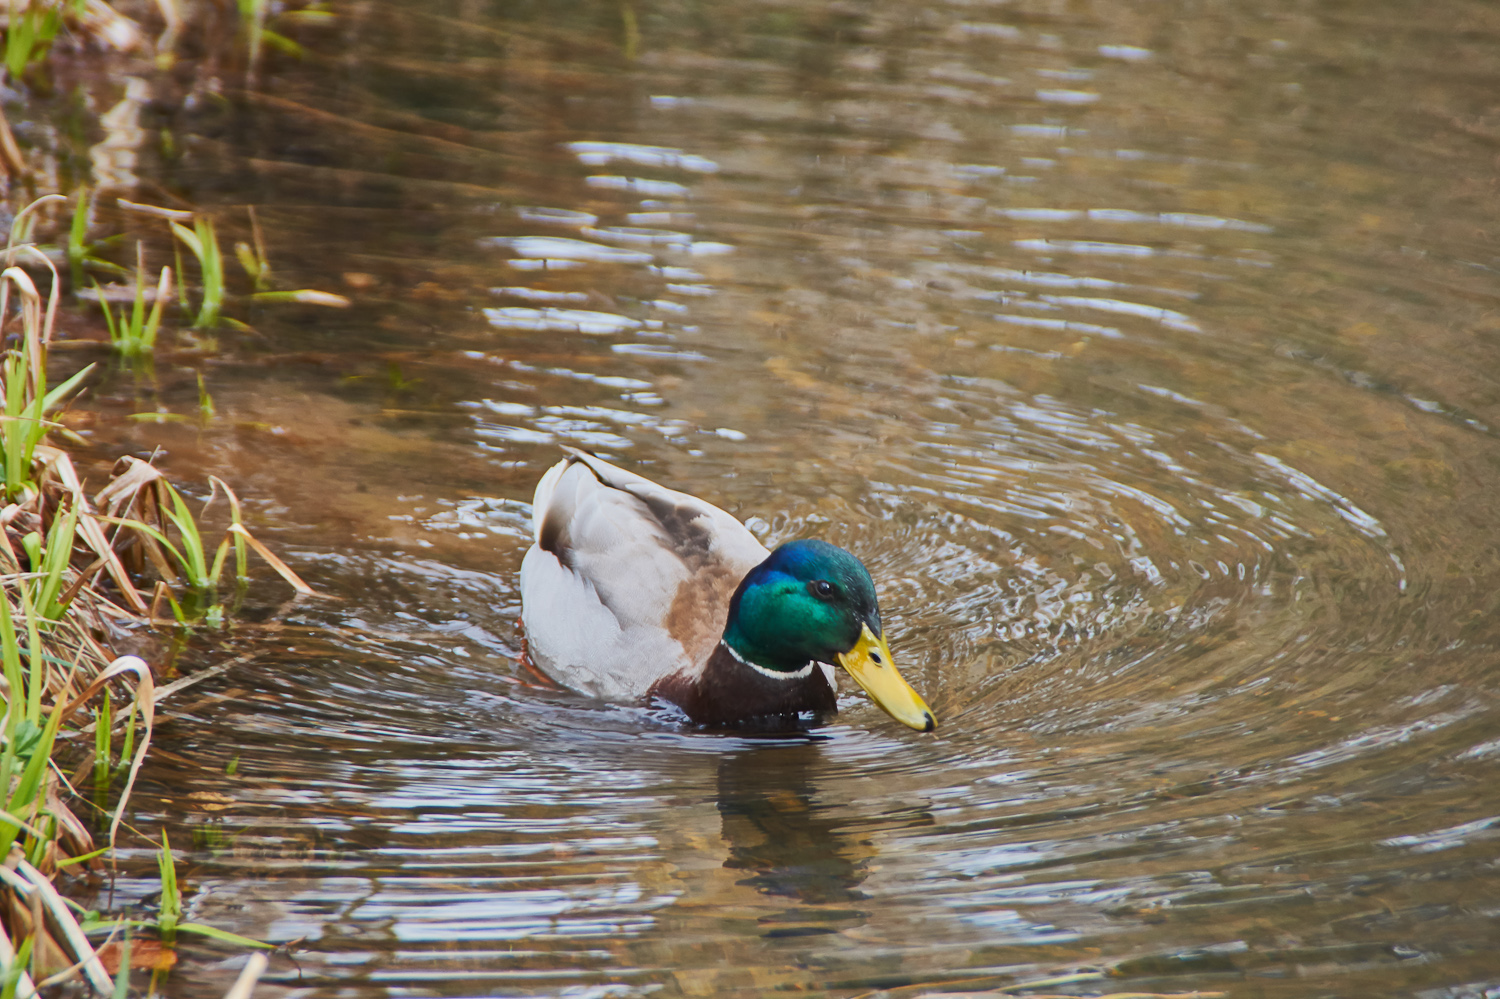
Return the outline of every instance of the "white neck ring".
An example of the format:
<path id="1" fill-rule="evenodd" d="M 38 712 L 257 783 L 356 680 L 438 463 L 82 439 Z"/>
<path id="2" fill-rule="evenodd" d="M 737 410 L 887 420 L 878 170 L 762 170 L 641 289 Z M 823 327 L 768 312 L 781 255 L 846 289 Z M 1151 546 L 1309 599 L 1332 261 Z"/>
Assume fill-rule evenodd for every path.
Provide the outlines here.
<path id="1" fill-rule="evenodd" d="M 818 664 L 814 661 L 810 661 L 797 671 L 793 672 L 778 671 L 765 668 L 745 658 L 721 639 L 719 645 L 725 649 L 736 661 L 751 668 L 766 677 L 777 680 L 789 680 L 806 678 Z"/>

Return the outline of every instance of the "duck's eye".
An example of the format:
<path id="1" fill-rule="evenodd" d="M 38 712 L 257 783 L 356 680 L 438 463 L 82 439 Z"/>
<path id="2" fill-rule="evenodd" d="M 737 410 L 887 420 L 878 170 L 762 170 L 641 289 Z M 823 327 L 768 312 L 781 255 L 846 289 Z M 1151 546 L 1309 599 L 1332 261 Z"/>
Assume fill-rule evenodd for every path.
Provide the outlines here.
<path id="1" fill-rule="evenodd" d="M 831 597 L 834 593 L 834 586 L 829 580 L 822 579 L 812 581 L 808 584 L 808 588 L 811 593 L 820 598 L 826 599 Z"/>

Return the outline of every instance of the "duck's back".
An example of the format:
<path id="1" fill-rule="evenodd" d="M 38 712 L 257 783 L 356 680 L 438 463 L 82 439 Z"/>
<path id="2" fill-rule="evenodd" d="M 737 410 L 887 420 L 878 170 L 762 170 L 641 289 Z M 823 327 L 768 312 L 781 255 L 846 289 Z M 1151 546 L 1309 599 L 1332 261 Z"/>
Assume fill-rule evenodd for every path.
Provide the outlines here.
<path id="1" fill-rule="evenodd" d="M 562 684 L 609 700 L 634 701 L 644 698 L 654 682 L 674 674 L 697 675 L 724 631 L 729 599 L 743 576 L 770 554 L 734 516 L 698 498 L 668 488 L 569 447 L 568 457 L 548 471 L 537 487 L 533 509 L 534 542 L 523 560 L 520 581 L 528 651 L 534 664 Z"/>

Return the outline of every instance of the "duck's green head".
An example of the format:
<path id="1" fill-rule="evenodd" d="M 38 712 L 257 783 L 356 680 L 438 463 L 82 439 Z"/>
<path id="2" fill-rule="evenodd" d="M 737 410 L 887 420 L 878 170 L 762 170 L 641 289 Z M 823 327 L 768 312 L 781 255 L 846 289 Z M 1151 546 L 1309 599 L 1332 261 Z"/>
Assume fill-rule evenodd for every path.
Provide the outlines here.
<path id="1" fill-rule="evenodd" d="M 935 715 L 897 671 L 882 631 L 874 585 L 865 566 L 849 552 L 820 540 L 798 540 L 781 545 L 743 579 L 731 600 L 723 638 L 726 645 L 741 659 L 770 673 L 799 674 L 811 661 L 842 665 L 877 704 L 898 721 L 923 732 L 935 729 Z"/>

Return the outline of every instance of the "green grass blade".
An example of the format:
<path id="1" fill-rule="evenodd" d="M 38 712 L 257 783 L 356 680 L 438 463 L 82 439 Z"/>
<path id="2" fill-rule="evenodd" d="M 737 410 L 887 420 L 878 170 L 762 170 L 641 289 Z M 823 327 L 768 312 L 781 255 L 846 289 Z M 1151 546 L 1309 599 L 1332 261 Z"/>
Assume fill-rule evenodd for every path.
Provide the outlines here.
<path id="1" fill-rule="evenodd" d="M 234 248 L 236 257 L 242 268 L 251 279 L 257 290 L 262 288 L 264 270 L 252 247 L 246 242 L 237 242 Z"/>
<path id="2" fill-rule="evenodd" d="M 190 310 L 186 280 L 178 280 L 178 299 L 180 308 L 184 316 Z M 180 276 L 186 273 L 182 263 L 181 246 L 174 243 L 174 257 L 176 268 L 175 273 Z"/>
<path id="3" fill-rule="evenodd" d="M 12 79 L 19 80 L 25 71 L 34 39 L 33 18 L 29 10 L 25 13 L 17 16 L 6 32 L 6 48 L 5 57 L 6 67 Z"/>
<path id="4" fill-rule="evenodd" d="M 239 0 L 238 7 L 246 30 L 249 64 L 253 72 L 259 61 L 268 7 L 268 0 Z"/>
<path id="5" fill-rule="evenodd" d="M 263 29 L 261 34 L 263 43 L 277 49 L 295 58 L 303 58 L 305 54 L 303 46 L 291 39 L 269 29 Z"/>
<path id="6" fill-rule="evenodd" d="M 163 829 L 162 836 L 162 850 L 158 852 L 159 869 L 163 888 L 163 896 L 161 906 L 161 915 L 165 917 L 179 917 L 182 913 L 181 900 L 175 873 L 175 863 L 167 833 Z"/>
<path id="7" fill-rule="evenodd" d="M 104 316 L 109 337 L 112 345 L 119 345 L 121 332 L 116 320 L 113 310 L 105 298 L 102 290 L 95 280 L 94 287 L 98 296 L 98 301 Z M 120 322 L 124 322 L 122 316 Z"/>
<path id="8" fill-rule="evenodd" d="M 137 700 L 131 699 L 127 715 L 127 719 L 120 756 L 121 763 L 120 765 L 122 772 L 134 757 L 138 704 Z"/>
<path id="9" fill-rule="evenodd" d="M 210 328 L 217 325 L 225 291 L 223 261 L 213 222 L 205 218 L 195 219 L 196 233 L 203 248 L 201 261 L 203 268 L 203 300 L 196 326 L 202 328 Z"/>
<path id="10" fill-rule="evenodd" d="M 37 36 L 39 42 L 45 45 L 49 45 L 56 35 L 61 26 L 62 12 L 60 6 L 52 6 L 47 9 L 39 25 Z"/>
<path id="11" fill-rule="evenodd" d="M 96 802 L 102 810 L 105 806 L 111 767 L 112 700 L 107 687 L 101 691 L 101 703 L 95 714 L 95 748 L 94 771 Z"/>
<path id="12" fill-rule="evenodd" d="M 167 834 L 163 828 L 162 835 L 162 848 L 157 855 L 162 886 L 162 894 L 157 926 L 164 944 L 170 946 L 175 938 L 178 923 L 182 914 L 181 896 L 176 877 L 174 860 Z"/>
<path id="13" fill-rule="evenodd" d="M 128 999 L 129 994 L 131 938 L 127 927 L 121 941 L 119 957 L 119 966 L 116 974 L 112 999 Z"/>
<path id="14" fill-rule="evenodd" d="M 227 535 L 221 542 L 217 549 L 212 567 L 210 573 L 210 578 L 215 581 L 220 580 L 226 557 L 230 548 L 230 540 Z"/>
<path id="15" fill-rule="evenodd" d="M 6 732 L 12 734 L 23 716 L 24 684 L 20 661 L 19 646 L 7 595 L 0 591 L 0 657 L 3 661 L 4 673 L 8 686 Z M 9 787 L 8 782 L 0 783 L 0 788 Z"/>
<path id="16" fill-rule="evenodd" d="M 77 524 L 81 513 L 81 506 L 75 501 L 66 514 L 59 518 L 55 517 L 47 541 L 47 545 L 42 565 L 43 575 L 39 582 L 35 604 L 45 619 L 52 621 L 59 621 L 67 606 L 58 603 L 57 598 L 62 589 L 64 571 L 70 566 Z"/>
<path id="17" fill-rule="evenodd" d="M 84 262 L 87 256 L 85 241 L 87 235 L 90 194 L 87 187 L 80 187 L 75 195 L 75 204 L 69 232 L 67 251 L 71 282 L 75 295 L 82 286 L 84 273 Z"/>
<path id="18" fill-rule="evenodd" d="M 197 374 L 199 400 L 199 410 L 200 420 L 205 424 L 209 423 L 216 417 L 216 410 L 212 397 L 206 387 L 201 370 Z"/>
<path id="19" fill-rule="evenodd" d="M 277 945 L 246 937 L 203 924 L 194 922 L 180 922 L 176 927 L 179 931 L 192 933 L 239 946 L 269 949 L 274 949 Z"/>
<path id="20" fill-rule="evenodd" d="M 26 806 L 35 805 L 43 788 L 43 777 L 46 772 L 56 734 L 60 725 L 65 702 L 59 700 L 48 720 L 47 724 L 10 797 L 8 811 L 19 817 L 24 817 Z M 0 819 L 0 856 L 7 856 L 20 832 L 19 828 Z"/>
<path id="21" fill-rule="evenodd" d="M 14 999 L 21 975 L 29 965 L 35 937 L 27 936 L 17 948 L 14 964 L 6 969 L 4 987 L 0 992 L 0 999 Z"/>
<path id="22" fill-rule="evenodd" d="M 204 256 L 203 247 L 198 234 L 175 221 L 168 222 L 173 234 L 187 246 L 201 264 Z"/>
<path id="23" fill-rule="evenodd" d="M 79 919 L 79 928 L 87 935 L 96 935 L 122 927 L 126 929 L 148 929 L 153 928 L 155 924 L 150 920 L 122 918 L 104 919 L 98 918 L 97 912 L 93 918 Z"/>
<path id="24" fill-rule="evenodd" d="M 41 715 L 41 696 L 45 682 L 46 658 L 42 651 L 38 627 L 38 616 L 27 589 L 25 586 L 19 588 L 22 606 L 22 616 L 26 629 L 28 640 L 27 654 L 30 661 L 30 674 L 27 692 L 27 718 L 34 724 L 39 724 Z M 5 856 L 4 852 L 0 850 L 0 856 Z"/>
<path id="25" fill-rule="evenodd" d="M 8 594 L 0 591 L 0 651 L 3 655 L 4 674 L 7 682 L 5 732 L 7 737 L 0 755 L 0 789 L 9 789 L 15 768 L 21 727 L 24 720 L 25 685 L 20 663 L 19 647 L 11 613 Z"/>
<path id="26" fill-rule="evenodd" d="M 118 524 L 144 533 L 163 545 L 186 571 L 189 567 L 189 563 L 182 553 L 163 533 L 150 525 L 138 520 L 101 516 L 97 518 L 104 522 Z"/>
<path id="27" fill-rule="evenodd" d="M 169 520 L 179 531 L 186 560 L 184 564 L 189 569 L 190 585 L 196 588 L 207 588 L 213 584 L 213 579 L 209 577 L 206 551 L 201 534 L 191 513 L 178 491 L 168 483 L 161 480 L 173 502 L 173 507 L 164 511 Z"/>
<path id="28" fill-rule="evenodd" d="M 248 583 L 249 578 L 248 571 L 248 545 L 245 534 L 234 533 L 236 563 L 236 579 L 243 583 Z"/>
<path id="29" fill-rule="evenodd" d="M 142 332 L 140 346 L 142 352 L 148 353 L 153 350 L 160 324 L 162 312 L 165 300 L 169 297 L 173 276 L 170 267 L 165 267 L 162 272 L 157 293 L 150 315 Z"/>
<path id="30" fill-rule="evenodd" d="M 145 322 L 145 273 L 140 251 L 140 244 L 138 244 L 138 263 L 136 273 L 135 293 L 126 333 L 124 338 L 126 350 L 133 353 L 138 349 Z"/>
<path id="31" fill-rule="evenodd" d="M 43 398 L 42 412 L 46 414 L 56 409 L 62 402 L 97 366 L 97 362 L 92 362 L 52 390 L 47 392 Z"/>
<path id="32" fill-rule="evenodd" d="M 210 477 L 215 486 L 224 490 L 230 505 L 231 527 L 229 532 L 233 539 L 236 561 L 236 581 L 242 585 L 248 582 L 248 533 L 243 530 L 242 512 L 238 498 L 228 485 L 216 477 Z M 220 578 L 216 570 L 214 577 L 216 581 Z"/>
<path id="33" fill-rule="evenodd" d="M 48 429 L 44 421 L 44 397 L 38 396 L 27 405 L 23 420 L 19 424 L 22 430 L 25 447 L 25 457 L 28 468 L 36 445 L 45 437 Z"/>
<path id="34" fill-rule="evenodd" d="M 110 852 L 110 847 L 106 846 L 87 853 L 71 857 L 63 858 L 57 860 L 56 865 L 59 869 L 83 863 Z"/>
<path id="35" fill-rule="evenodd" d="M 32 450 L 27 444 L 28 438 L 21 421 L 26 381 L 25 364 L 20 354 L 13 352 L 5 356 L 5 414 L 9 419 L 0 424 L 0 430 L 4 436 L 6 494 L 13 499 L 30 481 L 30 461 Z"/>

